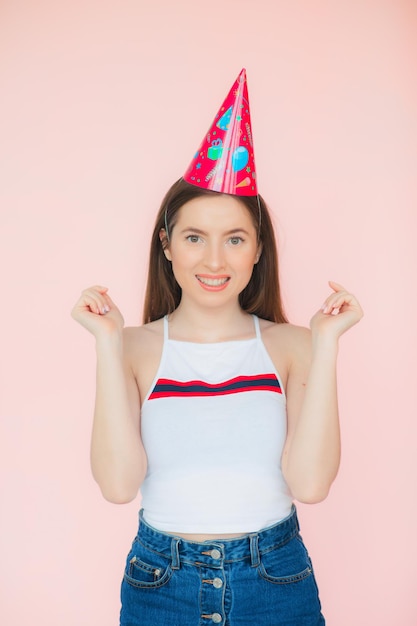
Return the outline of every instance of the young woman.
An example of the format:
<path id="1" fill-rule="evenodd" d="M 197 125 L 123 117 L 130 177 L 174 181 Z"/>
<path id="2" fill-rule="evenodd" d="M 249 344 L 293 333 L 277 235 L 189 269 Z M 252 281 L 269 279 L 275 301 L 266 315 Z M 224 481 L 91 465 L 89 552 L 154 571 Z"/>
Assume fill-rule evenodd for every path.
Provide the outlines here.
<path id="1" fill-rule="evenodd" d="M 141 488 L 142 502 L 139 529 L 128 556 L 122 586 L 121 626 L 203 626 L 213 624 L 232 626 L 318 626 L 324 623 L 311 561 L 301 538 L 293 500 L 314 504 L 324 499 L 337 473 L 340 456 L 339 426 L 336 387 L 336 363 L 339 337 L 360 319 L 363 313 L 355 297 L 337 283 L 330 282 L 330 293 L 319 311 L 312 317 L 310 330 L 288 324 L 281 305 L 275 240 L 268 209 L 260 196 L 238 196 L 203 188 L 179 179 L 167 193 L 157 217 L 151 245 L 149 272 L 143 326 L 125 329 L 122 316 L 106 287 L 96 286 L 84 290 L 71 315 L 95 336 L 97 351 L 97 385 L 91 454 L 93 474 L 107 500 L 117 503 L 132 501 Z"/>

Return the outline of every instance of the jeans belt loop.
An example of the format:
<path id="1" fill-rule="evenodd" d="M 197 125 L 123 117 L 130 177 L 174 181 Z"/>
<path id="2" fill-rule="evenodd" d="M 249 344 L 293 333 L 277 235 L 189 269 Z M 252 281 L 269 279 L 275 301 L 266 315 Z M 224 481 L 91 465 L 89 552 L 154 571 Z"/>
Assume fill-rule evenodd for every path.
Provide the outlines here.
<path id="1" fill-rule="evenodd" d="M 258 534 L 251 534 L 249 535 L 250 541 L 250 545 L 251 563 L 251 567 L 258 567 L 260 564 L 260 557 L 258 541 Z"/>
<path id="2" fill-rule="evenodd" d="M 179 547 L 180 539 L 176 538 L 172 538 L 171 545 L 172 569 L 176 570 L 180 569 L 180 564 Z"/>

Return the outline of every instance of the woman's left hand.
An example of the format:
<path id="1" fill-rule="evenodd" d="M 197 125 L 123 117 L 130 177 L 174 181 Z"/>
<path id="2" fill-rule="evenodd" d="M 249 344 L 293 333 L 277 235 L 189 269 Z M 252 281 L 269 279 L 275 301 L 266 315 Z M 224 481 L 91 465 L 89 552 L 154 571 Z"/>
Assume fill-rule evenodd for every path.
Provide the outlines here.
<path id="1" fill-rule="evenodd" d="M 332 281 L 328 281 L 330 286 L 334 292 L 325 301 L 321 309 L 315 314 L 311 320 L 310 325 L 312 332 L 320 334 L 324 333 L 328 333 L 338 338 L 345 332 L 355 324 L 358 323 L 363 316 L 363 311 L 358 301 L 354 295 L 350 293 L 341 285 Z"/>

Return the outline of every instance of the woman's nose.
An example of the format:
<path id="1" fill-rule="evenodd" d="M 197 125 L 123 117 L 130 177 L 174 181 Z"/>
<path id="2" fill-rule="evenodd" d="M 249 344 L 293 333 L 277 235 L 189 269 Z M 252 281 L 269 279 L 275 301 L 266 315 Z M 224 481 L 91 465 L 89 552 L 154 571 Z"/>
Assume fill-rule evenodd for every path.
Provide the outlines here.
<path id="1" fill-rule="evenodd" d="M 205 262 L 206 266 L 212 270 L 210 271 L 217 271 L 222 268 L 223 268 L 225 263 L 224 258 L 224 251 L 222 245 L 214 242 L 212 242 L 206 247 Z"/>

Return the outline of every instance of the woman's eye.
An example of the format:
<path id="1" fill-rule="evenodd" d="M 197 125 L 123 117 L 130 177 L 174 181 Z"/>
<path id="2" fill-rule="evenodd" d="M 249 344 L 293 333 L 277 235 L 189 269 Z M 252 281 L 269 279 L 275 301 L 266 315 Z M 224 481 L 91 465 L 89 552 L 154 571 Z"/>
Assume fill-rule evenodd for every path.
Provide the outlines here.
<path id="1" fill-rule="evenodd" d="M 242 238 L 240 237 L 233 237 L 229 240 L 232 245 L 237 245 L 242 242 Z"/>
<path id="2" fill-rule="evenodd" d="M 191 242 L 192 243 L 198 243 L 200 239 L 200 237 L 196 235 L 189 235 L 188 237 L 187 235 L 187 240 Z"/>

